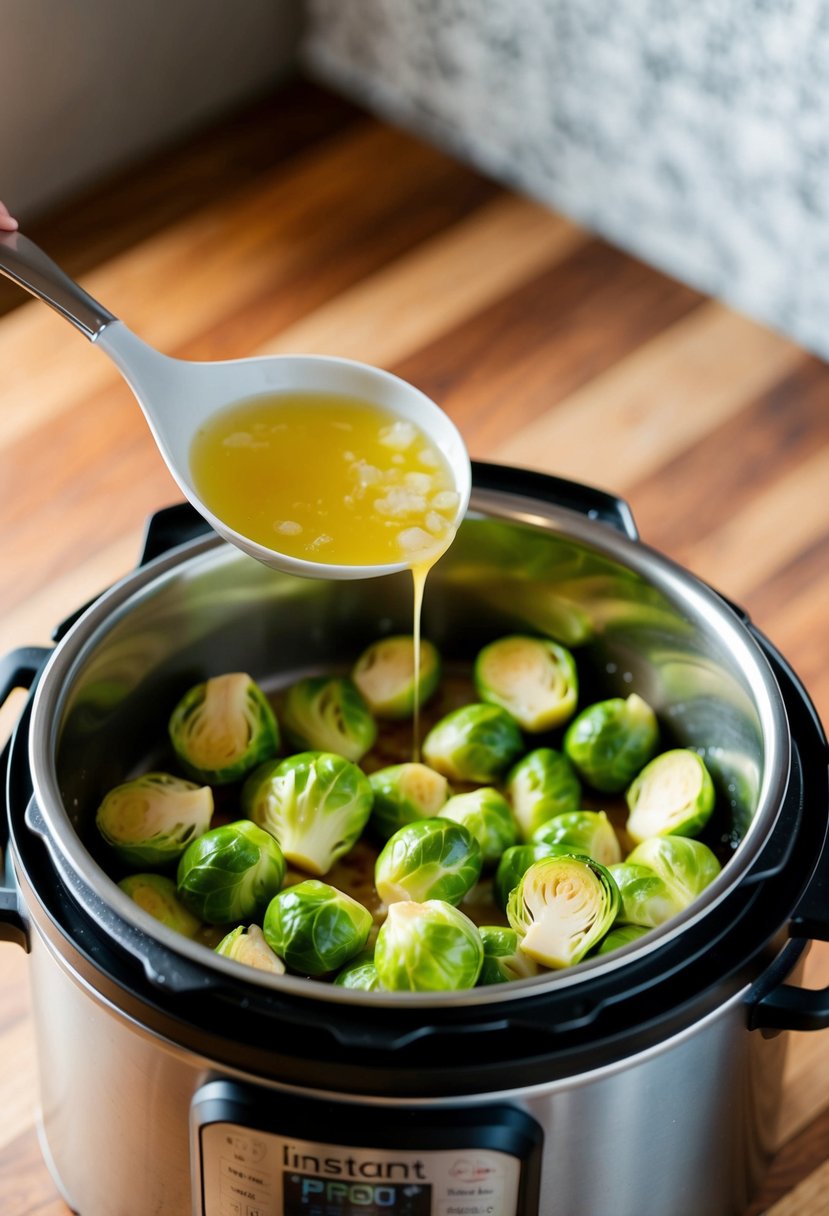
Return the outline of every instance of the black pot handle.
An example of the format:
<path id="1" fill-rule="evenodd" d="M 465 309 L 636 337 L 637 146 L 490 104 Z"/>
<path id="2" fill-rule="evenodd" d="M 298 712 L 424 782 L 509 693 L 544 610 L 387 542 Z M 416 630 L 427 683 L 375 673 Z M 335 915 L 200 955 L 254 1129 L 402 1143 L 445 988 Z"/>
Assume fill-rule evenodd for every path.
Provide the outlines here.
<path id="1" fill-rule="evenodd" d="M 212 530 L 209 524 L 188 502 L 184 501 L 156 511 L 147 521 L 142 541 L 141 554 L 138 564 L 141 567 L 172 549 L 191 540 L 210 534 Z"/>
<path id="2" fill-rule="evenodd" d="M 639 534 L 630 507 L 624 500 L 597 488 L 535 471 L 477 461 L 472 461 L 473 487 L 525 497 L 533 497 L 559 507 L 576 511 L 592 519 L 610 525 L 632 540 L 639 541 Z"/>

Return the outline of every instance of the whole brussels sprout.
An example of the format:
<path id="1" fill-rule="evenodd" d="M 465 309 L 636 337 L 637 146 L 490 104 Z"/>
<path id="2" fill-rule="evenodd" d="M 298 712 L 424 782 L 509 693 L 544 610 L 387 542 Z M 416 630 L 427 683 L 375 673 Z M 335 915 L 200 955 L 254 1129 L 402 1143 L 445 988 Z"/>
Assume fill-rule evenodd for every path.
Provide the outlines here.
<path id="1" fill-rule="evenodd" d="M 721 871 L 720 862 L 710 848 L 699 840 L 671 835 L 651 837 L 636 846 L 626 859 L 626 863 L 645 866 L 663 880 L 676 898 L 686 906 L 699 896 Z"/>
<path id="2" fill-rule="evenodd" d="M 480 926 L 479 931 L 484 949 L 484 958 L 478 981 L 478 986 L 509 982 L 531 977 L 540 973 L 538 965 L 532 958 L 521 951 L 519 937 L 514 929 L 500 926 Z"/>
<path id="3" fill-rule="evenodd" d="M 647 927 L 631 923 L 622 924 L 617 922 L 602 940 L 595 952 L 596 955 L 605 955 L 631 944 L 649 932 Z"/>
<path id="4" fill-rule="evenodd" d="M 701 755 L 689 749 L 673 749 L 659 755 L 643 768 L 626 791 L 626 799 L 630 814 L 626 824 L 627 833 L 636 844 L 652 836 L 667 834 L 695 837 L 709 820 L 715 805 L 715 792 L 712 779 Z"/>
<path id="5" fill-rule="evenodd" d="M 619 891 L 609 871 L 589 857 L 564 856 L 544 858 L 532 864 L 508 898 L 507 915 L 511 927 L 520 935 L 520 949 L 545 967 L 559 969 L 578 963 L 606 934 L 615 920 L 620 904 Z"/>
<path id="6" fill-rule="evenodd" d="M 334 980 L 335 986 L 364 991 L 374 991 L 382 988 L 375 964 L 373 951 L 366 951 L 358 955 L 339 972 Z"/>
<path id="7" fill-rule="evenodd" d="M 369 782 L 374 795 L 371 823 L 378 835 L 385 840 L 400 828 L 411 822 L 435 816 L 446 803 L 449 796 L 449 785 L 445 777 L 420 762 L 408 762 L 382 768 L 369 775 Z"/>
<path id="8" fill-rule="evenodd" d="M 557 815 L 543 823 L 533 835 L 533 842 L 543 843 L 573 845 L 607 867 L 621 861 L 621 848 L 615 830 L 604 812 L 580 810 Z"/>
<path id="9" fill-rule="evenodd" d="M 663 879 L 647 866 L 627 861 L 609 866 L 610 872 L 620 891 L 621 901 L 620 922 L 648 928 L 654 928 L 666 922 L 681 912 L 689 901 L 669 886 Z"/>
<path id="10" fill-rule="evenodd" d="M 452 780 L 483 784 L 495 782 L 524 749 L 520 728 L 510 714 L 498 706 L 474 702 L 451 712 L 434 725 L 423 741 L 422 754 L 427 764 Z"/>
<path id="11" fill-rule="evenodd" d="M 437 648 L 425 638 L 420 639 L 419 680 L 415 681 L 414 639 L 412 635 L 395 635 L 374 642 L 362 652 L 352 670 L 352 678 L 374 714 L 383 719 L 399 720 L 412 717 L 416 704 L 424 705 L 437 689 L 441 676 L 441 660 Z"/>
<path id="12" fill-rule="evenodd" d="M 517 826 L 508 803 L 504 796 L 493 787 L 486 786 L 466 793 L 453 795 L 438 812 L 438 818 L 447 818 L 467 828 L 477 840 L 481 850 L 483 867 L 491 865 L 499 860 L 504 851 L 516 843 L 518 834 Z"/>
<path id="13" fill-rule="evenodd" d="M 479 931 L 473 922 L 457 908 L 441 900 L 430 900 L 425 902 L 401 901 L 392 904 L 378 934 L 375 951 L 375 966 L 383 988 L 392 991 L 451 991 L 475 987 L 483 963 L 484 951 Z"/>
<path id="14" fill-rule="evenodd" d="M 373 793 L 367 777 L 356 764 L 332 753 L 306 752 L 278 761 L 267 762 L 252 773 L 242 788 L 242 807 L 252 821 L 269 832 L 278 842 L 286 859 L 292 864 L 312 874 L 321 876 L 327 873 L 338 859 L 351 849 L 363 831 L 372 809 Z"/>
<path id="15" fill-rule="evenodd" d="M 518 884 L 522 876 L 533 863 L 546 857 L 578 854 L 582 851 L 573 846 L 560 844 L 556 845 L 544 843 L 529 843 L 510 847 L 503 853 L 496 870 L 493 885 L 493 897 L 497 905 L 505 912 L 510 893 Z"/>
<path id="16" fill-rule="evenodd" d="M 380 899 L 387 904 L 402 901 L 424 902 L 435 899 L 457 905 L 472 888 L 480 876 L 482 864 L 481 849 L 475 837 L 464 827 L 448 819 L 430 818 L 407 825 L 389 839 L 377 858 L 375 869 L 375 885 Z"/>
<path id="17" fill-rule="evenodd" d="M 564 751 L 582 778 L 595 789 L 604 792 L 619 792 L 627 786 L 653 755 L 657 747 L 659 735 L 657 719 L 651 707 L 637 694 L 631 694 L 627 699 L 615 698 L 596 703 L 582 710 L 568 727 L 564 737 Z"/>
<path id="18" fill-rule="evenodd" d="M 179 861 L 177 876 L 177 892 L 182 902 L 203 921 L 214 924 L 222 924 L 258 918 L 284 881 L 286 865 L 282 852 L 273 836 L 247 820 L 240 820 L 210 830 L 189 845 Z"/>
<path id="19" fill-rule="evenodd" d="M 161 923 L 189 938 L 194 938 L 202 928 L 201 922 L 182 903 L 178 898 L 174 881 L 169 877 L 153 873 L 133 874 L 121 880 L 118 885 L 137 905 Z"/>
<path id="20" fill-rule="evenodd" d="M 214 807 L 212 791 L 206 786 L 200 787 L 181 778 L 162 772 L 152 772 L 117 786 L 106 795 L 96 812 L 96 825 L 103 838 L 124 864 L 140 867 L 162 867 L 177 860 L 190 842 L 209 829 Z"/>
<path id="21" fill-rule="evenodd" d="M 292 971 L 316 977 L 337 970 L 364 949 L 372 924 L 372 916 L 363 905 L 343 892 L 316 879 L 310 879 L 284 889 L 272 899 L 265 913 L 263 931 L 267 943 Z"/>
<path id="22" fill-rule="evenodd" d="M 569 650 L 550 639 L 523 635 L 509 635 L 487 645 L 479 653 L 474 664 L 474 682 L 480 700 L 501 706 L 508 711 L 524 731 L 535 733 L 551 729 L 568 720 L 575 712 L 578 695 L 578 678 L 575 662 Z"/>
<path id="23" fill-rule="evenodd" d="M 231 673 L 212 678 L 191 688 L 179 701 L 169 720 L 168 731 L 173 748 L 184 772 L 196 780 L 216 786 L 237 781 L 258 764 L 275 754 L 279 746 L 278 724 L 268 701 L 261 689 L 246 673 Z"/>
<path id="24" fill-rule="evenodd" d="M 529 752 L 514 765 L 507 775 L 505 788 L 521 835 L 528 842 L 540 826 L 555 816 L 580 809 L 581 800 L 581 784 L 570 762 L 564 754 L 551 748 L 543 747 Z"/>
<path id="25" fill-rule="evenodd" d="M 356 685 L 349 678 L 323 675 L 306 677 L 296 682 L 287 689 L 281 709 L 282 726 L 289 741 L 299 750 L 315 750 L 338 754 L 353 762 L 359 761 L 374 745 L 377 735 L 377 727 L 374 717 Z"/>
<path id="26" fill-rule="evenodd" d="M 260 927 L 256 924 L 252 924 L 246 929 L 244 925 L 240 925 L 224 937 L 215 948 L 215 952 L 220 955 L 271 974 L 283 974 L 286 966 L 267 943 Z"/>

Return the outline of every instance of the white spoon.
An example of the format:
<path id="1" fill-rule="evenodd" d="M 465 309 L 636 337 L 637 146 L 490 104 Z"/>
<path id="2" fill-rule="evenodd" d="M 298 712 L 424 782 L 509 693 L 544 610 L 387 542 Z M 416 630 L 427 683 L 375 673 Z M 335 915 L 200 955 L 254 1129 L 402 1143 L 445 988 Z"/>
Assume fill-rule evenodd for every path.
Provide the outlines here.
<path id="1" fill-rule="evenodd" d="M 246 398 L 281 392 L 329 393 L 366 400 L 419 427 L 444 455 L 451 469 L 459 500 L 452 528 L 458 526 L 467 508 L 471 487 L 470 460 L 461 436 L 449 417 L 422 392 L 394 375 L 376 367 L 341 358 L 315 355 L 278 355 L 213 362 L 186 361 L 166 356 L 141 340 L 59 268 L 36 244 L 18 232 L 0 232 L 0 272 L 56 310 L 114 362 L 134 393 L 167 466 L 184 495 L 220 535 L 266 565 L 303 576 L 333 579 L 352 579 L 382 575 L 410 568 L 407 562 L 369 566 L 327 564 L 304 560 L 271 550 L 235 531 L 210 511 L 194 487 L 190 471 L 190 449 L 195 432 L 220 409 Z"/>

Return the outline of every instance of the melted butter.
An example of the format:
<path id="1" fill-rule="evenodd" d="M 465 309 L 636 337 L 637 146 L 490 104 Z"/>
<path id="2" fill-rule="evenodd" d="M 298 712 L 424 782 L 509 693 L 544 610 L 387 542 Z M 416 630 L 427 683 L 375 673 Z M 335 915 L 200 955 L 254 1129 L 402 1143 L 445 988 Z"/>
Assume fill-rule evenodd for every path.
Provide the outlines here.
<path id="1" fill-rule="evenodd" d="M 422 603 L 427 573 L 453 540 L 458 497 L 450 467 L 442 453 L 418 427 L 365 400 L 322 393 L 280 393 L 241 401 L 208 421 L 195 437 L 190 453 L 192 480 L 202 500 L 217 517 L 239 533 L 273 551 L 318 564 L 373 566 L 404 563 L 411 570 L 413 582 L 414 671 L 419 672 Z M 413 756 L 419 758 L 420 707 L 416 696 L 413 731 Z"/>

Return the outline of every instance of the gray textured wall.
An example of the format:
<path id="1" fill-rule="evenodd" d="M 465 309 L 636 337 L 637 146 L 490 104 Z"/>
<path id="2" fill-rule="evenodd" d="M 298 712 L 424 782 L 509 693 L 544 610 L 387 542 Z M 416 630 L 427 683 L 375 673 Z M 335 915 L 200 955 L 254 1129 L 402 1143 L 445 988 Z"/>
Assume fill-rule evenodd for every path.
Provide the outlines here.
<path id="1" fill-rule="evenodd" d="M 829 0 L 510 0 L 307 0 L 311 18 L 303 55 L 313 73 L 373 108 L 461 155 L 481 168 L 560 210 L 654 265 L 795 337 L 805 346 L 829 357 Z"/>

